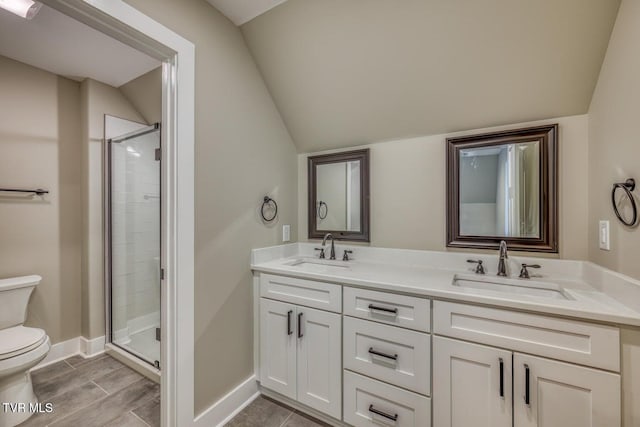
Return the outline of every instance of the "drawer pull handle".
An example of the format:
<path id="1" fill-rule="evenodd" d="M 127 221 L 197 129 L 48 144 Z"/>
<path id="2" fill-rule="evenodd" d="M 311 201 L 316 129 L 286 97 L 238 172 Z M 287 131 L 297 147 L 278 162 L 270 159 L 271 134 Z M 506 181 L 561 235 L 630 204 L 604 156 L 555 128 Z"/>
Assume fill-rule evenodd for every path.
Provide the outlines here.
<path id="1" fill-rule="evenodd" d="M 368 351 L 368 353 L 374 355 L 389 359 L 396 361 L 397 361 L 398 357 L 398 354 L 392 355 L 387 354 L 374 350 L 371 346 Z"/>
<path id="2" fill-rule="evenodd" d="M 368 306 L 369 310 L 382 311 L 380 312 L 389 313 L 396 315 L 398 314 L 398 309 L 396 308 L 392 309 L 378 306 L 372 305 L 374 304 L 369 304 Z"/>
<path id="3" fill-rule="evenodd" d="M 302 338 L 303 337 L 302 326 L 302 318 L 303 314 L 302 312 L 298 314 L 298 326 L 298 338 Z"/>
<path id="4" fill-rule="evenodd" d="M 524 399 L 526 405 L 530 405 L 530 371 L 529 366 L 526 364 L 524 365 L 525 369 L 525 395 Z"/>
<path id="5" fill-rule="evenodd" d="M 504 399 L 504 362 L 502 358 L 499 358 L 500 374 L 500 397 Z"/>
<path id="6" fill-rule="evenodd" d="M 287 335 L 292 335 L 293 332 L 291 326 L 291 319 L 293 312 L 293 310 L 289 310 L 287 314 Z"/>
<path id="7" fill-rule="evenodd" d="M 369 407 L 369 412 L 370 412 L 388 419 L 393 421 L 397 421 L 398 418 L 398 414 L 391 415 L 389 414 L 374 408 L 371 404 Z"/>

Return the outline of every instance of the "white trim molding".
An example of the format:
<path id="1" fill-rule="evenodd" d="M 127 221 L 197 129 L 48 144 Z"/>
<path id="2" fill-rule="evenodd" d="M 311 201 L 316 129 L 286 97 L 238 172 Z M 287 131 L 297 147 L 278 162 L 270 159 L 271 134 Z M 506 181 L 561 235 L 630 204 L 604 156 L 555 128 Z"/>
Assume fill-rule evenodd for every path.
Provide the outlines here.
<path id="1" fill-rule="evenodd" d="M 188 427 L 194 425 L 194 213 L 195 77 L 195 45 L 121 0 L 41 0 L 45 4 L 161 61 L 163 73 L 162 117 L 161 190 L 161 265 L 164 275 L 161 285 L 162 340 L 161 349 L 162 382 L 161 387 L 161 421 L 163 427 Z"/>
<path id="2" fill-rule="evenodd" d="M 213 426 L 222 427 L 260 395 L 255 375 L 252 375 L 226 395 L 195 418 L 195 425 L 198 427 L 211 427 Z"/>
<path id="3" fill-rule="evenodd" d="M 105 335 L 97 338 L 92 339 L 88 339 L 84 337 L 80 337 L 80 351 L 84 357 L 92 357 L 104 352 L 105 348 Z"/>
<path id="4" fill-rule="evenodd" d="M 52 345 L 50 350 L 45 358 L 31 370 L 33 371 L 60 361 L 75 355 L 79 355 L 86 358 L 93 357 L 102 353 L 105 351 L 105 336 L 90 339 L 80 336 L 64 341 Z"/>

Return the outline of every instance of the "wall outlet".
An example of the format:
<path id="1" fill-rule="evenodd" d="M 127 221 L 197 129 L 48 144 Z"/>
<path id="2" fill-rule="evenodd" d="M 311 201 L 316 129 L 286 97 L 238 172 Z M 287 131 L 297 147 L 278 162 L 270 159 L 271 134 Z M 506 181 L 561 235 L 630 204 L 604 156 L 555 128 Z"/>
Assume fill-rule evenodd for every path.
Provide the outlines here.
<path id="1" fill-rule="evenodd" d="M 290 240 L 290 225 L 283 225 L 282 230 L 282 241 L 285 242 L 289 242 Z"/>
<path id="2" fill-rule="evenodd" d="M 599 223 L 599 249 L 604 250 L 610 251 L 610 222 L 606 220 L 600 220 Z"/>

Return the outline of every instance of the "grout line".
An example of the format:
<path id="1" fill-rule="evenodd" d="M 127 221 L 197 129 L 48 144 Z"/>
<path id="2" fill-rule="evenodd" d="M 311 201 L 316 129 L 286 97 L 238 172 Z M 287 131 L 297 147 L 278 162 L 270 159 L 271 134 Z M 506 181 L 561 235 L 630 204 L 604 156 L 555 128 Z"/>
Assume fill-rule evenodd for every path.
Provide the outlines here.
<path id="1" fill-rule="evenodd" d="M 280 426 L 281 427 L 285 426 L 286 422 L 291 418 L 294 413 L 294 410 L 290 410 L 290 414 L 288 416 L 283 422 Z"/>
<path id="2" fill-rule="evenodd" d="M 146 425 L 150 427 L 152 427 L 148 423 L 136 414 L 132 410 L 128 412 L 131 413 L 134 417 L 138 419 Z"/>
<path id="3" fill-rule="evenodd" d="M 105 389 L 100 386 L 93 380 L 92 380 L 88 382 L 92 383 L 101 390 L 106 393 L 107 396 L 111 395 L 109 394 L 111 393 L 108 393 Z"/>
<path id="4" fill-rule="evenodd" d="M 62 360 L 70 367 L 74 370 L 77 369 L 67 361 L 67 359 Z"/>

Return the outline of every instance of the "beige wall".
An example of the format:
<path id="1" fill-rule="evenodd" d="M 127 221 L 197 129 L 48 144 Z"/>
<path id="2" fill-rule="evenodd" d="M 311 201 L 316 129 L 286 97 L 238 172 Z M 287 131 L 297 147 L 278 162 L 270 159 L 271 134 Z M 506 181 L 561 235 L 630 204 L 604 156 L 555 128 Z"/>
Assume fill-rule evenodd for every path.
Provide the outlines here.
<path id="1" fill-rule="evenodd" d="M 159 67 L 119 87 L 120 91 L 142 116 L 148 124 L 161 122 L 162 116 L 162 67 Z"/>
<path id="2" fill-rule="evenodd" d="M 553 123 L 559 123 L 560 140 L 559 145 L 560 171 L 560 257 L 570 259 L 587 259 L 587 202 L 588 192 L 585 184 L 588 178 L 587 168 L 588 120 L 587 115 L 581 115 L 479 130 L 461 133 L 429 136 L 385 142 L 362 146 L 370 148 L 371 246 L 433 250 L 444 250 L 446 242 L 446 194 L 446 162 L 445 139 L 450 136 Z M 298 219 L 300 240 L 307 240 L 307 154 L 299 154 L 298 159 Z"/>
<path id="3" fill-rule="evenodd" d="M 195 350 L 195 411 L 200 412 L 253 374 L 251 273 L 249 268 L 251 248 L 279 244 L 282 224 L 292 224 L 292 240 L 296 240 L 296 150 L 275 106 L 247 49 L 239 29 L 203 0 L 170 1 L 126 0 L 130 4 L 193 42 L 196 47 L 196 116 L 195 213 L 196 217 Z M 263 225 L 259 218 L 260 199 L 269 193 L 279 204 L 278 221 L 272 225 Z"/>
<path id="4" fill-rule="evenodd" d="M 555 117 L 586 114 L 593 92 L 620 0 L 547 0 L 525 1 L 495 0 L 470 1 L 460 0 L 429 1 L 423 0 L 290 0 L 242 25 L 242 31 L 294 140 L 302 153 L 339 148 L 378 141 L 444 133 Z"/>
<path id="5" fill-rule="evenodd" d="M 633 177 L 640 185 L 640 140 L 638 130 L 638 120 L 640 109 L 640 3 L 636 0 L 623 0 L 589 111 L 589 157 L 590 161 L 589 188 L 590 195 L 589 214 L 589 256 L 591 260 L 601 265 L 631 276 L 640 279 L 640 262 L 638 262 L 640 250 L 640 229 L 624 227 L 616 218 L 610 201 L 612 184 Z M 609 220 L 611 227 L 611 251 L 600 251 L 598 241 L 598 220 Z M 640 204 L 639 192 L 636 188 L 636 201 Z"/>
<path id="6" fill-rule="evenodd" d="M 107 114 L 126 119 L 144 123 L 144 119 L 127 100 L 119 90 L 111 86 L 87 78 L 80 86 L 82 119 L 82 147 L 83 241 L 82 264 L 82 335 L 90 339 L 105 335 L 104 275 L 103 224 L 103 157 L 104 115 Z"/>
<path id="7" fill-rule="evenodd" d="M 23 188 L 47 188 L 51 193 L 43 198 L 0 196 L 0 274 L 2 278 L 39 273 L 44 278 L 32 296 L 29 306 L 27 324 L 45 329 L 53 343 L 80 336 L 81 232 L 81 179 L 79 87 L 78 83 L 0 56 L 0 186 Z"/>

